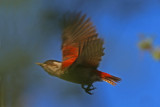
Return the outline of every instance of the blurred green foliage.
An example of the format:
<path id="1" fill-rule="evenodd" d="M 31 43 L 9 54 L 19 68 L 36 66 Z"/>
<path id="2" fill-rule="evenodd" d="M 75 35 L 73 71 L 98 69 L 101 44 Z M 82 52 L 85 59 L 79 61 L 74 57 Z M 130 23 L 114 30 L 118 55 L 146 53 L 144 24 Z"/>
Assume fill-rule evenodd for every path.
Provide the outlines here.
<path id="1" fill-rule="evenodd" d="M 152 55 L 155 60 L 160 61 L 160 48 L 156 48 L 152 51 Z"/>
<path id="2" fill-rule="evenodd" d="M 159 62 L 160 58 L 160 48 L 155 48 L 158 47 L 154 45 L 154 41 L 152 41 L 156 38 L 152 36 L 150 37 L 146 37 L 143 35 L 138 36 L 140 37 L 140 41 L 138 42 L 138 46 L 140 50 L 145 51 L 147 51 L 152 55 L 153 59 L 158 60 Z"/>
<path id="3" fill-rule="evenodd" d="M 153 38 L 149 37 L 148 38 L 143 35 L 139 35 L 140 39 L 139 43 L 138 44 L 138 48 L 139 46 L 140 50 L 147 51 L 151 51 L 153 47 L 153 43 L 152 45 L 153 41 Z"/>

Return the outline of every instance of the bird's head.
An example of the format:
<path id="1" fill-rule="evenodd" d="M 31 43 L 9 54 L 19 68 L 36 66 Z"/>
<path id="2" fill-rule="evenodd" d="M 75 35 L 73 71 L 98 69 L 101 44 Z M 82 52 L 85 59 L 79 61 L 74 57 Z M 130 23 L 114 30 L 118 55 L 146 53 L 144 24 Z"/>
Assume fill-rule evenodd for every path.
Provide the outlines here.
<path id="1" fill-rule="evenodd" d="M 43 63 L 36 63 L 36 64 L 41 66 L 45 71 L 52 75 L 56 76 L 59 74 L 57 74 L 59 70 L 60 72 L 62 63 L 58 61 L 54 60 L 48 60 Z"/>

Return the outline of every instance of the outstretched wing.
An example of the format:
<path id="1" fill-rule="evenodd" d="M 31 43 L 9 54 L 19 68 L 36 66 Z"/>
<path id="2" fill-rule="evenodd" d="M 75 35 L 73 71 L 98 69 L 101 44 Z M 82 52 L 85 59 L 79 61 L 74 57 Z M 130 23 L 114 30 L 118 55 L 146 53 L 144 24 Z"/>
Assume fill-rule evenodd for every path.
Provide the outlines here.
<path id="1" fill-rule="evenodd" d="M 92 24 L 89 18 L 86 19 L 86 15 L 82 15 L 82 17 L 80 13 L 73 13 L 69 15 L 65 21 L 66 23 L 62 36 L 62 55 L 63 53 L 62 69 L 68 68 L 70 66 L 75 62 L 75 63 L 80 64 L 88 64 L 88 66 L 92 66 L 97 67 L 101 58 L 101 57 L 103 54 L 103 49 L 102 44 L 103 46 L 103 40 L 98 38 L 97 35 L 95 28 Z"/>
<path id="2" fill-rule="evenodd" d="M 86 41 L 85 40 L 83 45 L 80 45 L 82 49 L 75 63 L 76 64 L 80 64 L 87 67 L 97 68 L 99 64 L 99 63 L 101 60 L 101 58 L 104 54 L 103 49 L 104 51 L 103 44 L 104 43 L 102 39 L 92 36 L 93 37 L 89 37 Z"/>

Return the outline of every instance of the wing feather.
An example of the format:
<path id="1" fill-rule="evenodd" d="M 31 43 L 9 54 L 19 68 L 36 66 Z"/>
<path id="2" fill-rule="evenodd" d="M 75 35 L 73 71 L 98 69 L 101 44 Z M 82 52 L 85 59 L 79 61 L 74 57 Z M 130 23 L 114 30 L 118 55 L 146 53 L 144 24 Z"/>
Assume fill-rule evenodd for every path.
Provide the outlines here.
<path id="1" fill-rule="evenodd" d="M 62 54 L 63 58 L 62 65 L 62 69 L 68 68 L 69 67 L 73 64 L 83 64 L 85 65 L 97 67 L 102 56 L 104 55 L 103 50 L 103 40 L 98 38 L 98 33 L 97 35 L 96 30 L 89 18 L 86 19 L 86 15 L 85 14 L 81 16 L 81 14 L 79 13 L 74 13 L 69 16 L 69 17 L 65 19 L 66 23 L 65 27 L 62 34 Z"/>
<path id="2" fill-rule="evenodd" d="M 82 52 L 81 53 L 78 57 L 76 61 L 76 64 L 83 64 L 85 66 L 97 68 L 99 64 L 100 60 L 101 62 L 101 57 L 104 55 L 103 40 L 98 38 L 88 38 L 90 39 L 86 40 L 83 46 Z"/>

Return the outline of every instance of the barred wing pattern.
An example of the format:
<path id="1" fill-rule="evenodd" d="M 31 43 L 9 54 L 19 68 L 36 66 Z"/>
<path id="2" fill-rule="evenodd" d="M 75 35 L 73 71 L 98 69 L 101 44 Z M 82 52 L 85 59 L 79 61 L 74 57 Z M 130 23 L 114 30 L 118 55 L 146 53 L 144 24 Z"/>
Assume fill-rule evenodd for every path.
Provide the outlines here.
<path id="1" fill-rule="evenodd" d="M 65 69 L 71 66 L 73 63 L 78 64 L 86 64 L 89 66 L 97 67 L 102 56 L 104 55 L 103 50 L 104 50 L 103 45 L 103 40 L 98 38 L 98 34 L 96 32 L 95 28 L 89 18 L 86 19 L 86 15 L 82 15 L 82 17 L 80 13 L 71 13 L 73 14 L 65 20 L 66 24 L 62 36 L 62 57 L 63 55 L 62 64 L 62 69 Z"/>
<path id="2" fill-rule="evenodd" d="M 104 50 L 103 45 L 103 40 L 93 36 L 93 37 L 88 38 L 84 43 L 84 45 L 82 45 L 82 53 L 81 51 L 76 61 L 76 64 L 83 64 L 84 66 L 96 68 L 98 67 L 100 60 L 101 62 L 101 57 L 104 55 L 103 50 Z"/>

